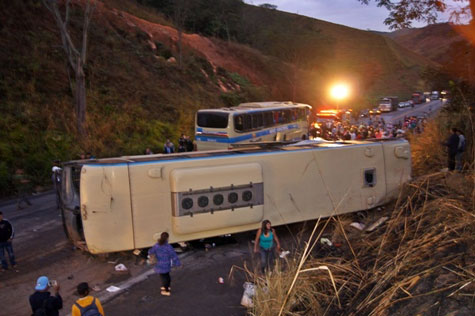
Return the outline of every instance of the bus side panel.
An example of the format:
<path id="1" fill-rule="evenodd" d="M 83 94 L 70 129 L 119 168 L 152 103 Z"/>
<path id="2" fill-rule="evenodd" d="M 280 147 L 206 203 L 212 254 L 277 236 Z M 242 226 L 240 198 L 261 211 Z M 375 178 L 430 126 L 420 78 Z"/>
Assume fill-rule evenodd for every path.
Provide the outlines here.
<path id="1" fill-rule="evenodd" d="M 264 168 L 265 198 L 265 217 L 277 225 L 328 216 L 365 209 L 381 204 L 386 191 L 383 154 L 381 144 L 368 144 L 368 146 L 356 146 L 336 148 L 329 148 L 293 153 L 288 158 L 282 159 L 281 155 L 273 155 L 263 164 Z M 364 186 L 364 171 L 374 169 L 375 182 L 373 186 Z"/>
<path id="2" fill-rule="evenodd" d="M 149 247 L 155 243 L 161 232 L 169 231 L 171 220 L 171 202 L 169 182 L 165 170 L 166 168 L 164 163 L 151 162 L 153 163 L 135 164 L 130 164 L 130 176 L 132 203 L 135 244 L 136 248 L 140 248 Z"/>
<path id="3" fill-rule="evenodd" d="M 129 183 L 128 169 L 126 164 L 119 165 L 103 166 L 97 165 L 84 165 L 81 171 L 80 191 L 81 203 L 81 215 L 85 238 L 88 248 L 91 253 L 101 253 L 119 251 L 134 248 Z"/>
<path id="4" fill-rule="evenodd" d="M 411 155 L 409 143 L 404 140 L 399 141 L 383 143 L 384 152 L 386 168 L 385 168 L 387 183 L 387 195 L 386 200 L 397 198 L 401 185 L 406 182 L 410 181 L 411 177 Z"/>

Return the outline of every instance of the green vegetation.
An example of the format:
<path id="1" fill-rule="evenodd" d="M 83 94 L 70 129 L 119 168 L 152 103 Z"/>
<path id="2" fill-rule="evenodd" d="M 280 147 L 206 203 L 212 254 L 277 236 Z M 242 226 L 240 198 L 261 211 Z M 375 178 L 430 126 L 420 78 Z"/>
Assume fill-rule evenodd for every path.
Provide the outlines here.
<path id="1" fill-rule="evenodd" d="M 216 84 L 217 79 L 228 87 L 236 88 L 225 93 L 241 101 L 269 98 L 265 92 L 238 75 L 229 73 L 223 68 L 215 75 L 209 61 L 191 52 L 182 67 L 166 60 L 174 53 L 169 44 L 156 42 L 156 52 L 149 47 L 147 34 L 136 28 L 131 30 L 126 23 L 110 13 L 105 14 L 105 19 L 93 19 L 89 35 L 88 66 L 86 70 L 88 107 L 87 118 L 88 139 L 81 141 L 77 135 L 72 97 L 59 36 L 51 17 L 40 1 L 14 2 L 0 13 L 0 18 L 5 22 L 0 31 L 2 41 L 0 79 L 0 111 L 0 196 L 14 193 L 11 176 L 16 168 L 23 168 L 36 186 L 49 182 L 52 160 L 59 159 L 63 161 L 79 158 L 80 153 L 90 152 L 97 157 L 142 154 L 147 146 L 160 153 L 166 137 L 176 141 L 182 131 L 192 135 L 194 114 L 198 108 L 223 106 L 223 93 Z M 73 6 L 71 21 L 74 36 L 79 36 L 81 21 L 78 6 Z M 142 13 L 147 10 L 135 8 Z"/>

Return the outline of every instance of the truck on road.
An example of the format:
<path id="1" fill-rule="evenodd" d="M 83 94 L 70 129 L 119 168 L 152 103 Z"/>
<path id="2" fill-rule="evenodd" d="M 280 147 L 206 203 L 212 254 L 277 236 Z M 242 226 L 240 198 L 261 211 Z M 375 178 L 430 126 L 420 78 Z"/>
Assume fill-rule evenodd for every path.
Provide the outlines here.
<path id="1" fill-rule="evenodd" d="M 412 94 L 412 98 L 413 104 L 420 104 L 424 102 L 425 102 L 425 97 L 423 93 L 421 92 L 415 92 Z"/>

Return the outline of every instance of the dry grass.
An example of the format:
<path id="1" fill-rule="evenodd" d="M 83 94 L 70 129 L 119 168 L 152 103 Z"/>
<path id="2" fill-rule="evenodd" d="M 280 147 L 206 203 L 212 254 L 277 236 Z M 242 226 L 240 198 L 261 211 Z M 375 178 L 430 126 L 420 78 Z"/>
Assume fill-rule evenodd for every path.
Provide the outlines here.
<path id="1" fill-rule="evenodd" d="M 413 171 L 413 175 L 417 176 L 437 171 L 446 166 L 447 164 L 447 159 L 446 148 L 441 143 L 446 140 L 449 134 L 443 135 L 441 131 L 439 122 L 435 121 L 432 121 L 425 126 L 424 133 L 420 135 L 415 135 L 409 134 L 411 146 Z"/>
<path id="2" fill-rule="evenodd" d="M 406 185 L 394 207 L 382 212 L 369 213 L 362 222 L 369 225 L 378 216 L 389 216 L 388 221 L 372 232 L 361 232 L 349 226 L 351 215 L 339 216 L 318 222 L 299 254 L 277 266 L 271 275 L 259 276 L 248 270 L 250 278 L 254 280 L 258 288 L 251 315 L 406 315 L 409 307 L 413 315 L 422 310 L 421 315 L 462 309 L 474 307 L 475 286 L 475 215 L 472 207 L 473 175 L 433 173 Z M 325 249 L 319 241 L 323 231 L 327 234 L 329 226 L 333 228 L 332 239 L 345 241 L 340 248 Z M 453 300 L 459 304 L 453 305 Z"/>

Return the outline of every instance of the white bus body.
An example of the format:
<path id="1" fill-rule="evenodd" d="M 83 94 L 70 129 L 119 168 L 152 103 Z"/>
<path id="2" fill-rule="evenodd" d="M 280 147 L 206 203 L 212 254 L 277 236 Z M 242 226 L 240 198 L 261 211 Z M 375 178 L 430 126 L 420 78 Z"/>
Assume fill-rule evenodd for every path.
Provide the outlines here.
<path id="1" fill-rule="evenodd" d="M 70 239 L 78 243 L 86 244 L 89 252 L 94 253 L 114 252 L 149 247 L 155 243 L 161 232 L 168 231 L 171 243 L 198 239 L 252 230 L 259 227 L 263 219 L 269 219 L 275 226 L 373 208 L 397 197 L 400 185 L 410 179 L 411 169 L 410 149 L 407 141 L 399 139 L 381 141 L 355 141 L 349 142 L 305 141 L 292 145 L 263 148 L 257 146 L 231 150 L 114 158 L 91 161 L 75 161 L 63 164 L 62 212 L 65 228 Z"/>
<path id="2" fill-rule="evenodd" d="M 196 115 L 195 124 L 195 142 L 199 151 L 225 149 L 230 149 L 235 144 L 241 144 L 271 141 L 298 140 L 308 136 L 308 117 L 311 106 L 305 104 L 301 104 L 289 102 L 257 102 L 255 103 L 244 103 L 232 108 L 212 109 L 199 110 Z"/>

